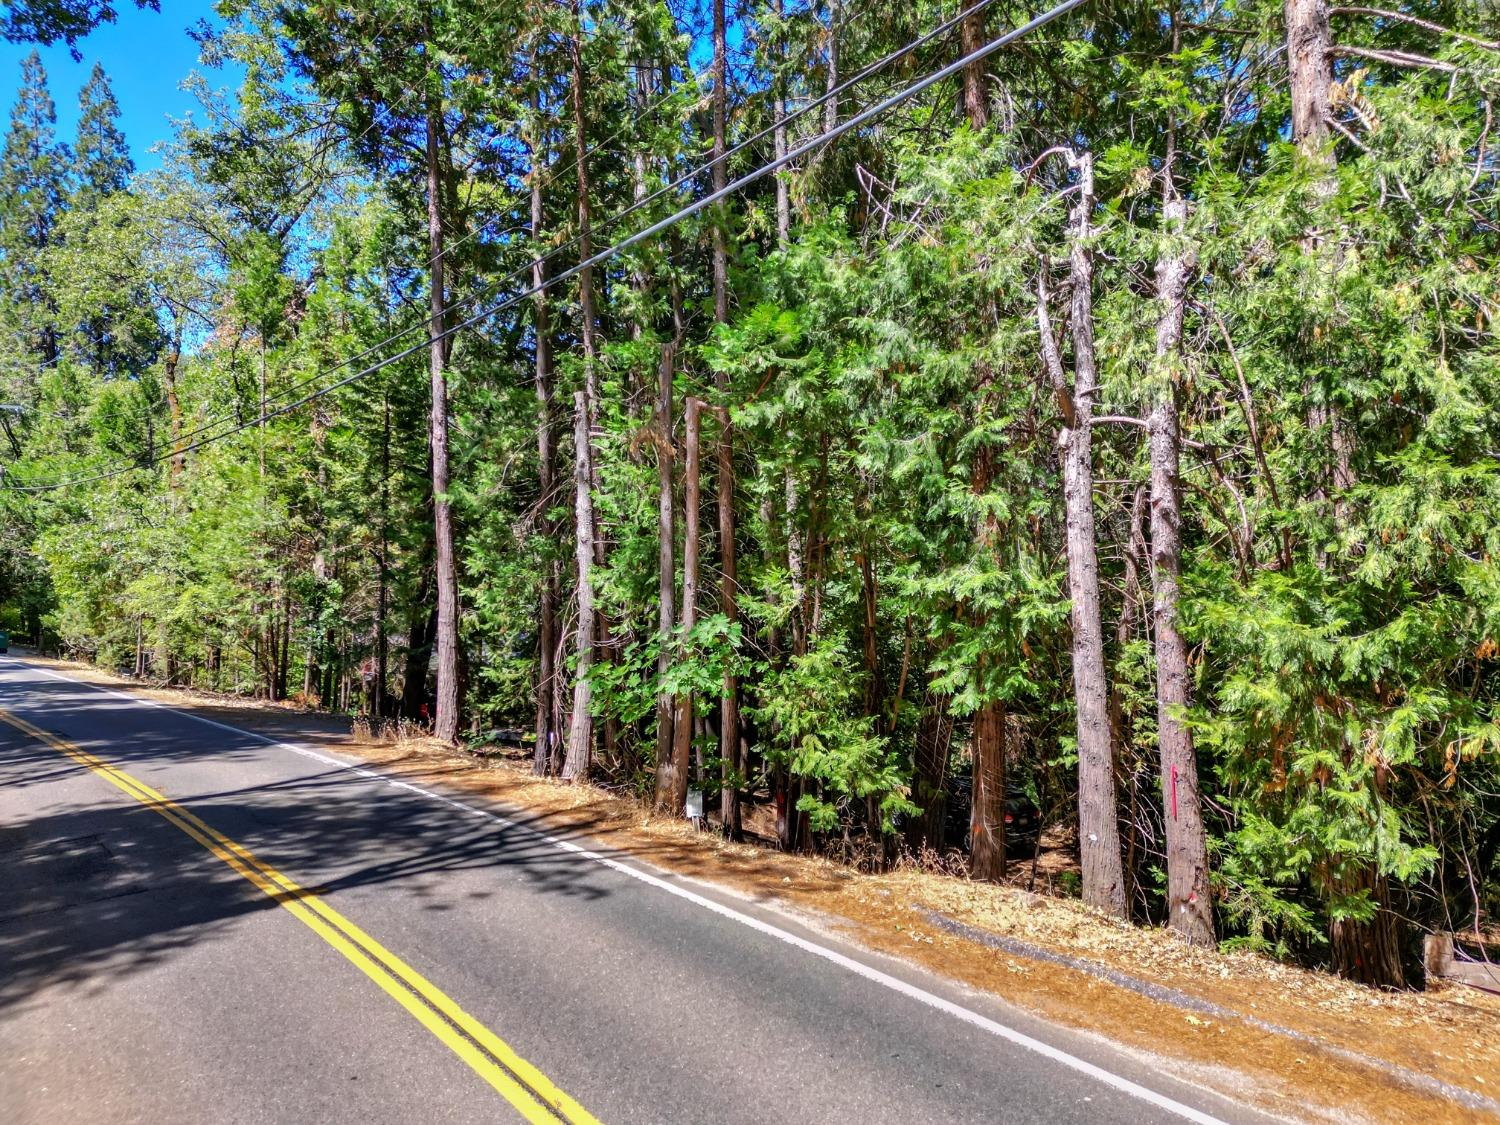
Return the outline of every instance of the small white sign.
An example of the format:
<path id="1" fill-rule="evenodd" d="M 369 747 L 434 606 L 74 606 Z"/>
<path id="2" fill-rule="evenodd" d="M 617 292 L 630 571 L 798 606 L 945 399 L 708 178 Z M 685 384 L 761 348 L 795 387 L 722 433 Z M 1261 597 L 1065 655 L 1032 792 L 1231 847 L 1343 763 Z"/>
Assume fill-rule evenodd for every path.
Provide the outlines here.
<path id="1" fill-rule="evenodd" d="M 699 790 L 689 790 L 687 794 L 684 813 L 687 818 L 696 820 L 704 818 L 704 811 L 703 792 Z"/>

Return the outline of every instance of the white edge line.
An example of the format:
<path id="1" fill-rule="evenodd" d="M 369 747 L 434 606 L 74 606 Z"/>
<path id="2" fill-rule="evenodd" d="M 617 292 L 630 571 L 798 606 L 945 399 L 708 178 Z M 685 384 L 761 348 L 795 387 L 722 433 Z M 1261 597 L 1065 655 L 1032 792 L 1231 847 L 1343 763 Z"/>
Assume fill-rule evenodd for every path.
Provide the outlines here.
<path id="1" fill-rule="evenodd" d="M 70 677 L 18 660 L 27 669 L 61 681 L 82 686 L 138 704 L 150 706 L 326 764 L 419 795 L 505 826 L 532 832 L 551 845 L 603 865 L 838 966 L 904 996 L 1089 1077 L 1101 1083 L 1199 1125 L 1226 1125 L 1218 1119 L 983 1015 L 855 959 L 608 856 L 491 812 L 363 766 L 351 764 L 302 746 L 201 716 L 148 698 Z"/>

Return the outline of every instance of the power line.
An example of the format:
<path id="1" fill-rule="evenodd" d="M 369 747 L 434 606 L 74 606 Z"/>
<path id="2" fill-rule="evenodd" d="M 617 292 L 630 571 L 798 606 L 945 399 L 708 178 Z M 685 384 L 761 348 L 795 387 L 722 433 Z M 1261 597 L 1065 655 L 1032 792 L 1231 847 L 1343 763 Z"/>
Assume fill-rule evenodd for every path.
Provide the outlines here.
<path id="1" fill-rule="evenodd" d="M 727 160 L 784 127 L 809 114 L 872 75 L 958 26 L 963 20 L 991 5 L 996 0 L 978 0 L 973 4 L 910 43 L 869 64 L 843 82 L 728 149 L 718 160 L 710 159 L 598 223 L 592 233 L 608 229 L 711 170 L 716 163 Z M 479 290 L 449 304 L 444 310 L 445 317 L 523 278 L 539 264 L 546 264 L 579 244 L 580 236 L 575 236 L 539 257 L 535 257 Z M 276 398 L 298 394 L 335 372 L 351 366 L 427 326 L 425 320 L 414 323 L 277 393 Z M 190 439 L 221 426 L 240 423 L 239 412 L 209 420 L 180 435 L 178 440 Z M 425 265 L 430 267 L 468 240 L 485 231 L 487 223 L 430 258 Z M 623 132 L 623 128 L 585 150 L 584 160 Z M 675 88 L 659 99 L 652 112 L 678 94 Z M 576 275 L 577 270 L 557 277 L 553 281 Z M 429 338 L 420 347 L 431 346 Z M 239 431 L 235 429 L 228 430 L 225 436 Z"/>
<path id="2" fill-rule="evenodd" d="M 1044 13 L 998 37 L 774 159 L 768 161 L 716 191 L 686 205 L 673 214 L 600 251 L 550 279 L 516 293 L 433 336 L 351 374 L 331 384 L 246 421 L 225 432 L 171 450 L 134 465 L 68 480 L 32 485 L 5 485 L 6 491 L 39 492 L 107 479 L 177 457 L 285 414 L 352 383 L 477 324 L 491 316 L 567 280 L 656 235 L 845 134 L 863 126 L 923 92 L 1091 0 L 1063 0 Z"/>

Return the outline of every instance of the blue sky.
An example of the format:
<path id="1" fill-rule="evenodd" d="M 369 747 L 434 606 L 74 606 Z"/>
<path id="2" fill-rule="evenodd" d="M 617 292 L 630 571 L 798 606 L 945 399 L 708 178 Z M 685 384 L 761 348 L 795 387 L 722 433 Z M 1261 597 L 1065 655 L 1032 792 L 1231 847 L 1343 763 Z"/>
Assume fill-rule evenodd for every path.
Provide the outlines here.
<path id="1" fill-rule="evenodd" d="M 167 116 L 181 118 L 195 108 L 195 99 L 178 87 L 194 69 L 204 74 L 212 88 L 236 86 L 238 76 L 199 67 L 196 45 L 185 32 L 188 27 L 213 16 L 210 0 L 163 0 L 161 14 L 139 10 L 131 3 L 120 3 L 117 23 L 100 27 L 77 44 L 83 61 L 74 63 L 65 44 L 40 49 L 52 95 L 57 106 L 59 136 L 70 143 L 75 135 L 78 95 L 95 61 L 103 62 L 122 110 L 121 124 L 138 169 L 158 166 L 160 158 L 150 153 L 151 146 L 173 135 Z M 0 42 L 0 128 L 5 128 L 20 78 L 20 64 L 32 46 Z"/>

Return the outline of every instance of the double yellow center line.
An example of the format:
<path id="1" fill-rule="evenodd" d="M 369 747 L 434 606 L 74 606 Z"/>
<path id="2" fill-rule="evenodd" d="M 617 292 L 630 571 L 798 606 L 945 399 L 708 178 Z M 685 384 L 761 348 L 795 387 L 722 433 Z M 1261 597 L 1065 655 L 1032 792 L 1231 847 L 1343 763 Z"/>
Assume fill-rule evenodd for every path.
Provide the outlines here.
<path id="1" fill-rule="evenodd" d="M 598 1125 L 596 1119 L 479 1021 L 467 1014 L 446 994 L 328 904 L 317 893 L 304 888 L 151 787 L 104 760 L 0 708 L 0 720 L 74 760 L 173 824 L 293 915 L 369 977 L 496 1090 L 529 1122 L 578 1125 Z"/>

